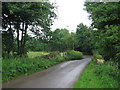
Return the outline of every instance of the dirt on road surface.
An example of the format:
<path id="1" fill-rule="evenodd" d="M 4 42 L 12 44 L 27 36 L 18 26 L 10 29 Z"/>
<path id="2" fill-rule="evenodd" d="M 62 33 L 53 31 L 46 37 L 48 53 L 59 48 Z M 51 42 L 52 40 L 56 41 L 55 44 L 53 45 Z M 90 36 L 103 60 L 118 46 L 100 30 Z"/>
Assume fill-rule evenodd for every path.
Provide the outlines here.
<path id="1" fill-rule="evenodd" d="M 5 83 L 3 83 L 3 88 L 73 88 L 74 83 L 75 83 L 81 74 L 84 69 L 85 69 L 86 65 L 90 62 L 92 57 L 90 56 L 84 56 L 84 59 L 80 60 L 76 60 L 68 61 L 62 63 L 54 66 L 42 71 L 35 73 L 31 75 L 26 76 L 13 80 L 9 81 Z"/>

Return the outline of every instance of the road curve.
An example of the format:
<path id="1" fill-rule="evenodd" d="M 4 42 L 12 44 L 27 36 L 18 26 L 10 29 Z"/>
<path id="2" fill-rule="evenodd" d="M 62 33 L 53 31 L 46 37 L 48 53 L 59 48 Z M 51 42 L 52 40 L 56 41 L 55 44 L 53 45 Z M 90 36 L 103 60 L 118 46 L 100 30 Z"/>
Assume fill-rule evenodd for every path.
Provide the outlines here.
<path id="1" fill-rule="evenodd" d="M 79 77 L 86 66 L 91 60 L 92 57 L 90 56 L 84 56 L 84 59 L 80 60 L 67 61 L 60 64 L 54 66 L 42 71 L 35 73 L 31 75 L 26 76 L 13 80 L 10 81 L 2 84 L 3 88 L 72 88 L 74 84 L 78 78 Z"/>

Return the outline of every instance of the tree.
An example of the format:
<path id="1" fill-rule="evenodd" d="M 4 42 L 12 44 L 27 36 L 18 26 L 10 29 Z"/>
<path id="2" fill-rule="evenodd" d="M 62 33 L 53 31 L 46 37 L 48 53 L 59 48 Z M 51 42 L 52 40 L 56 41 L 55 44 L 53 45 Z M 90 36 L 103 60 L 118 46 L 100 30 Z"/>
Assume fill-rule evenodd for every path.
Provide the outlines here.
<path id="1" fill-rule="evenodd" d="M 86 2 L 85 4 L 87 12 L 91 14 L 90 17 L 91 18 L 93 22 L 92 24 L 94 28 L 97 28 L 97 30 L 93 32 L 95 43 L 95 49 L 97 49 L 97 50 L 105 59 L 106 60 L 111 60 L 118 61 L 120 58 L 120 29 L 119 31 L 120 26 L 119 21 L 120 23 L 120 18 L 119 14 L 120 10 L 120 2 L 99 2 L 101 3 Z"/>
<path id="2" fill-rule="evenodd" d="M 9 29 L 8 31 L 3 31 L 2 34 L 2 43 L 3 43 L 2 47 L 3 55 L 5 54 L 9 55 L 11 51 L 13 51 L 14 44 L 13 43 L 13 35 L 11 31 L 13 31 Z"/>
<path id="3" fill-rule="evenodd" d="M 35 3 L 29 2 L 4 2 L 3 5 L 3 10 L 2 14 L 3 24 L 2 26 L 4 29 L 11 28 L 13 29 L 11 30 L 15 30 L 17 34 L 17 41 L 18 55 L 22 56 L 26 54 L 26 47 L 25 49 L 26 42 L 26 38 L 29 31 L 31 31 L 35 33 L 33 34 L 40 35 L 41 35 L 41 31 L 45 36 L 46 34 L 46 33 L 50 31 L 50 27 L 52 24 L 53 19 L 57 16 L 56 15 L 54 12 L 55 6 L 54 8 L 53 4 L 48 3 L 50 2 L 33 2 Z M 21 36 L 21 40 L 19 39 L 20 35 L 20 33 L 22 33 Z"/>
<path id="4" fill-rule="evenodd" d="M 92 30 L 86 26 L 81 23 L 77 26 L 77 31 L 76 32 L 78 44 L 77 48 L 74 50 L 78 50 L 84 52 L 86 54 L 92 54 L 93 44 L 92 38 L 93 40 L 92 35 Z"/>
<path id="5" fill-rule="evenodd" d="M 120 33 L 119 28 L 120 26 L 115 25 L 111 25 L 111 26 L 108 27 L 108 26 L 105 27 L 106 29 L 105 28 L 106 32 L 103 32 L 103 31 L 99 33 L 100 38 L 99 39 L 99 43 L 97 40 L 96 44 L 97 42 L 99 45 L 99 51 L 101 55 L 103 55 L 106 60 L 113 60 L 118 61 L 120 58 L 118 58 L 119 56 L 117 55 L 120 55 L 119 52 L 120 54 Z"/>
<path id="6" fill-rule="evenodd" d="M 71 50 L 75 48 L 76 44 L 76 40 L 74 39 L 76 39 L 76 35 L 73 33 L 69 33 L 69 31 L 68 30 L 64 28 L 65 29 L 56 29 L 56 30 L 52 32 L 52 37 L 50 41 L 49 42 L 49 49 L 51 49 L 53 51 L 62 51 Z"/>
<path id="7" fill-rule="evenodd" d="M 105 29 L 105 27 L 103 26 L 109 25 L 107 26 L 112 25 L 119 25 L 120 19 L 119 20 L 120 15 L 119 17 L 120 8 L 120 4 L 117 2 L 98 2 L 100 3 L 92 2 L 86 2 L 85 5 L 86 6 L 85 10 L 89 13 L 90 13 L 90 18 L 91 18 L 93 23 L 92 24 L 93 27 L 96 28 L 101 29 Z"/>

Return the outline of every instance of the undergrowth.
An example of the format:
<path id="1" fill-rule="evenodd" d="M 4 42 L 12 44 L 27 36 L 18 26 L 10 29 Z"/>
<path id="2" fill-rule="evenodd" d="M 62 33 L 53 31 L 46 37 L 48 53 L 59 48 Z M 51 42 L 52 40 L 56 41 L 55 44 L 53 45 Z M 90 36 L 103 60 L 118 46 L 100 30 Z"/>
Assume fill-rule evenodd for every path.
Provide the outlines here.
<path id="1" fill-rule="evenodd" d="M 120 80 L 118 74 L 119 76 L 119 71 L 120 71 L 117 66 L 113 61 L 105 61 L 105 63 L 101 64 L 97 64 L 96 61 L 97 58 L 102 58 L 99 54 L 98 56 L 94 58 L 85 70 L 82 75 L 76 83 L 75 82 L 74 88 L 118 88 L 120 84 L 119 82 Z"/>
<path id="2" fill-rule="evenodd" d="M 17 58 L 19 57 L 15 58 L 4 58 L 2 61 L 2 82 L 4 82 L 17 78 L 21 76 L 28 75 L 38 71 L 46 69 L 54 65 L 64 61 L 70 60 L 75 58 L 76 57 L 72 57 L 68 54 L 63 56 L 60 56 L 60 52 L 52 52 L 48 54 L 48 53 L 43 54 L 45 55 L 40 55 L 44 53 L 41 53 L 37 52 L 36 54 L 32 52 L 33 53 L 29 53 L 28 57 L 29 56 L 31 57 Z M 78 58 L 78 57 L 76 58 L 81 59 L 82 57 L 82 56 Z M 71 51 L 74 53 L 76 52 Z M 34 56 L 35 54 L 35 58 Z"/>

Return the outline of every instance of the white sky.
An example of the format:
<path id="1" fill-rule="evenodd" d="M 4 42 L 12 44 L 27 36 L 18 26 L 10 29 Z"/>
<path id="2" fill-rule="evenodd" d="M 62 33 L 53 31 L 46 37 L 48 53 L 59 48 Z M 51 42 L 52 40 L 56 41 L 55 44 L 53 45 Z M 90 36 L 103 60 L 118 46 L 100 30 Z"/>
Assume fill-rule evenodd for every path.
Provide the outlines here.
<path id="1" fill-rule="evenodd" d="M 86 0 L 48 0 L 51 2 L 56 2 L 56 3 L 58 7 L 57 9 L 58 11 L 57 16 L 58 14 L 58 19 L 55 20 L 52 27 L 51 26 L 52 30 L 55 30 L 57 28 L 66 28 L 70 30 L 70 32 L 75 32 L 76 30 L 77 25 L 81 23 L 86 24 L 84 25 L 90 26 L 91 22 L 92 21 L 88 19 L 89 14 L 84 10 L 82 9 L 86 7 L 84 7 L 84 1 Z"/>

